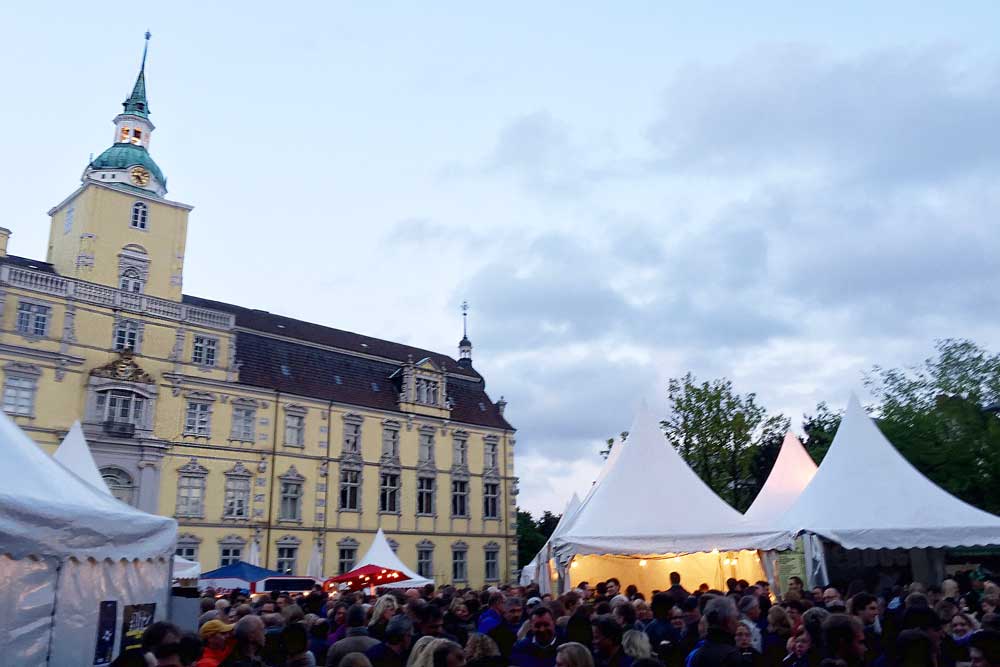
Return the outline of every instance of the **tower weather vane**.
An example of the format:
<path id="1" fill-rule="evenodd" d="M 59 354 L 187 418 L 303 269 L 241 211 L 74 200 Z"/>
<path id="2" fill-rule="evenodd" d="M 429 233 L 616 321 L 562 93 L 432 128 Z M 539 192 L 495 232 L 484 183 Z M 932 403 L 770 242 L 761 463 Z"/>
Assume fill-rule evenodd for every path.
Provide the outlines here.
<path id="1" fill-rule="evenodd" d="M 463 336 L 467 338 L 467 315 L 469 308 L 468 301 L 464 300 L 461 305 L 461 309 L 463 317 Z"/>

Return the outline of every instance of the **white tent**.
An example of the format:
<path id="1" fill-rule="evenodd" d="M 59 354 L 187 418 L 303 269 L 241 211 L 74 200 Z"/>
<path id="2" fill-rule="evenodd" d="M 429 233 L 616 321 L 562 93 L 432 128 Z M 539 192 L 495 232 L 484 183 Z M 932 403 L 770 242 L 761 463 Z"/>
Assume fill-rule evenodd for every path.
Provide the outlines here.
<path id="1" fill-rule="evenodd" d="M 0 413 L 0 445 L 3 449 L 4 482 L 0 489 L 0 607 L 8 612 L 0 616 L 0 644 L 10 665 L 80 665 L 81 654 L 94 648 L 99 629 L 115 632 L 114 653 L 118 650 L 126 606 L 155 604 L 154 618 L 163 618 L 167 610 L 172 556 L 176 539 L 176 522 L 169 518 L 147 514 L 121 502 L 89 484 L 44 452 L 5 415 Z"/>
<path id="2" fill-rule="evenodd" d="M 421 577 L 403 563 L 391 548 L 381 528 L 379 528 L 368 551 L 354 565 L 354 569 L 367 565 L 374 565 L 401 572 L 411 578 L 406 580 L 379 586 L 389 588 L 405 588 L 418 587 L 435 583 L 428 578 Z"/>
<path id="3" fill-rule="evenodd" d="M 833 442 L 812 480 L 785 514 L 777 519 L 777 524 L 797 534 L 806 532 L 816 534 L 850 549 L 951 547 L 1000 544 L 1000 518 L 976 508 L 954 497 L 923 476 L 891 445 L 864 411 L 856 397 L 852 395 Z"/>
<path id="4" fill-rule="evenodd" d="M 749 519 L 760 523 L 772 521 L 783 514 L 795 501 L 816 473 L 817 466 L 803 446 L 797 436 L 790 432 L 785 435 L 781 448 L 767 479 L 754 501 L 744 515 Z"/>
<path id="5" fill-rule="evenodd" d="M 552 534 L 534 558 L 522 570 L 519 581 L 523 586 L 532 583 L 537 583 L 542 594 L 551 593 L 551 572 L 548 565 L 552 555 L 552 540 L 563 533 L 569 526 L 572 520 L 582 503 L 578 495 L 574 492 Z"/>
<path id="6" fill-rule="evenodd" d="M 756 550 L 788 548 L 792 545 L 787 531 L 761 526 L 748 520 L 718 497 L 690 468 L 666 441 L 654 418 L 644 409 L 637 415 L 626 443 L 616 446 L 617 457 L 607 465 L 566 531 L 552 541 L 561 561 L 574 557 L 569 577 L 574 581 L 595 581 L 615 576 L 644 590 L 667 587 L 669 571 L 676 570 L 688 581 L 707 582 L 720 587 L 728 576 L 748 579 L 764 577 Z"/>
<path id="7" fill-rule="evenodd" d="M 110 490 L 105 482 L 98 469 L 85 438 L 79 421 L 75 421 L 53 456 L 58 461 L 67 469 L 96 488 L 109 494 Z"/>
<path id="8" fill-rule="evenodd" d="M 201 566 L 199 562 L 190 560 L 176 555 L 173 558 L 173 580 L 197 580 L 201 574 Z"/>

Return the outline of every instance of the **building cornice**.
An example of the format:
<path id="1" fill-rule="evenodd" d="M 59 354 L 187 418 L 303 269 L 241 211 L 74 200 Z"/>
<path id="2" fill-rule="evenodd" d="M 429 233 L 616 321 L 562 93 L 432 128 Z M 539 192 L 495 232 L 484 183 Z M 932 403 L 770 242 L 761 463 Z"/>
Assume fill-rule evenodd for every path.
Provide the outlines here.
<path id="1" fill-rule="evenodd" d="M 87 179 L 80 186 L 58 204 L 49 209 L 48 214 L 50 217 L 56 213 L 69 202 L 77 197 L 82 191 L 91 186 L 110 190 L 127 195 L 187 211 L 192 211 L 195 206 L 159 197 L 152 192 L 145 194 L 111 184 L 94 181 Z"/>

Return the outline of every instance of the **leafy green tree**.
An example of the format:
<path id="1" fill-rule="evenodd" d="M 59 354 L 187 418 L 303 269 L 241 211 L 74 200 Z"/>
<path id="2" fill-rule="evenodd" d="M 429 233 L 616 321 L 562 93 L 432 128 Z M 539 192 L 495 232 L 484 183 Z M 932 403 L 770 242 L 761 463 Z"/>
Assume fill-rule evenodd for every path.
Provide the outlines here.
<path id="1" fill-rule="evenodd" d="M 547 540 L 553 533 L 561 518 L 561 515 L 556 515 L 551 512 L 546 510 L 536 523 L 536 527 L 539 533 Z"/>
<path id="2" fill-rule="evenodd" d="M 545 544 L 547 537 L 540 532 L 537 524 L 529 512 L 518 509 L 517 514 L 518 567 L 521 568 L 528 564 Z"/>
<path id="3" fill-rule="evenodd" d="M 754 393 L 738 394 L 728 379 L 717 379 L 700 383 L 689 373 L 683 377 L 670 379 L 667 390 L 672 414 L 660 423 L 668 440 L 708 486 L 741 512 L 747 508 L 766 479 L 780 446 L 780 441 L 791 422 L 781 414 L 769 415 Z"/>
<path id="4" fill-rule="evenodd" d="M 825 402 L 819 402 L 814 415 L 804 415 L 803 429 L 806 435 L 805 447 L 817 466 L 821 463 L 834 438 L 836 432 L 839 427 L 842 415 L 840 412 L 832 412 Z"/>
<path id="5" fill-rule="evenodd" d="M 910 463 L 936 483 L 965 501 L 994 513 L 1000 512 L 1000 419 L 996 416 L 1000 405 L 1000 357 L 967 340 L 945 339 L 936 342 L 934 355 L 919 366 L 902 369 L 888 369 L 876 366 L 864 379 L 875 399 L 875 411 L 880 429 Z"/>
<path id="6" fill-rule="evenodd" d="M 615 438 L 608 438 L 606 441 L 606 448 L 599 451 L 602 458 L 607 459 L 612 451 L 616 443 Z M 628 431 L 622 431 L 619 436 L 620 438 L 620 442 L 623 443 L 627 440 L 629 433 Z"/>

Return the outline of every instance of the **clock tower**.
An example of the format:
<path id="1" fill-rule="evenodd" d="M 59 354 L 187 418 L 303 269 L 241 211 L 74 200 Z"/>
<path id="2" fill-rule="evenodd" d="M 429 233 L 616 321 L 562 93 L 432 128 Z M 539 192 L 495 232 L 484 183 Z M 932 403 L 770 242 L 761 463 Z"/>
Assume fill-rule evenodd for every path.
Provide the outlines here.
<path id="1" fill-rule="evenodd" d="M 65 200 L 49 211 L 51 221 L 48 260 L 60 274 L 138 294 L 180 301 L 188 214 L 192 206 L 166 199 L 167 179 L 149 153 L 151 134 L 155 128 L 149 118 L 150 110 L 147 98 L 145 69 L 150 33 L 147 32 L 140 69 L 130 94 L 123 103 L 123 111 L 114 118 L 113 144 L 89 163 L 82 174 L 80 187 Z"/>

